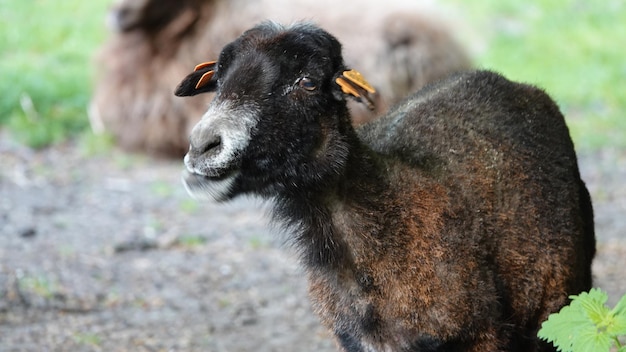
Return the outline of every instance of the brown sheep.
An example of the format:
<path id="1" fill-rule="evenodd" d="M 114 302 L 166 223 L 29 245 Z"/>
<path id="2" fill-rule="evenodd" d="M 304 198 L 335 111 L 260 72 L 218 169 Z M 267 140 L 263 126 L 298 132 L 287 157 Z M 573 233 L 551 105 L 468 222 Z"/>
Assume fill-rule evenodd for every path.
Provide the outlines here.
<path id="1" fill-rule="evenodd" d="M 361 68 L 381 94 L 375 98 L 377 109 L 373 112 L 357 104 L 352 104 L 354 121 L 358 124 L 384 113 L 390 105 L 426 84 L 471 66 L 463 49 L 455 42 L 445 26 L 432 14 L 437 11 L 409 1 L 397 0 L 382 1 L 368 0 L 359 2 L 322 0 L 121 0 L 112 7 L 108 23 L 117 31 L 100 51 L 97 66 L 98 76 L 90 110 L 90 121 L 95 132 L 108 131 L 124 149 L 173 156 L 183 155 L 188 148 L 188 133 L 212 97 L 208 96 L 195 97 L 183 103 L 172 98 L 171 89 L 195 62 L 217 55 L 221 47 L 238 36 L 247 28 L 267 18 L 287 22 L 299 19 L 311 19 L 332 30 L 346 44 L 346 62 Z"/>
<path id="2" fill-rule="evenodd" d="M 542 321 L 568 303 L 568 296 L 591 288 L 591 264 L 595 251 L 592 204 L 578 169 L 576 155 L 562 114 L 548 95 L 533 86 L 512 82 L 488 70 L 461 74 L 429 86 L 390 109 L 390 113 L 354 129 L 345 100 L 347 96 L 371 103 L 372 88 L 358 73 L 345 67 L 339 42 L 327 32 L 307 23 L 286 28 L 270 22 L 253 28 L 224 48 L 217 61 L 201 65 L 182 82 L 175 94 L 183 96 L 215 91 L 217 95 L 192 131 L 183 180 L 188 191 L 195 197 L 225 201 L 242 194 L 259 195 L 272 201 L 274 218 L 289 230 L 307 273 L 315 309 L 345 352 L 444 351 L 556 351 L 535 336 Z"/>

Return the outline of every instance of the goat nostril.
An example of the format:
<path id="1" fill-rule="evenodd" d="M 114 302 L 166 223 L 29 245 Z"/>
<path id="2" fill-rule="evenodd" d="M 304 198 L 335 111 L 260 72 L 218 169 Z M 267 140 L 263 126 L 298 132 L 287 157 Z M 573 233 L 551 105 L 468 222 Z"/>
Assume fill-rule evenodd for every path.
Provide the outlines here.
<path id="1" fill-rule="evenodd" d="M 205 147 L 203 153 L 205 153 L 211 151 L 215 151 L 215 152 L 219 151 L 220 148 L 222 143 L 221 142 L 221 138 L 218 136 L 215 140 L 208 142 Z"/>
<path id="2" fill-rule="evenodd" d="M 194 148 L 192 143 L 192 149 L 196 155 L 208 155 L 206 156 L 217 155 L 221 150 L 222 143 L 221 141 L 221 137 L 215 135 L 215 137 L 205 142 Z"/>
<path id="3" fill-rule="evenodd" d="M 208 156 L 219 154 L 222 149 L 222 138 L 220 134 L 213 130 L 196 126 L 190 136 L 190 151 L 194 157 L 205 156 L 205 154 Z"/>

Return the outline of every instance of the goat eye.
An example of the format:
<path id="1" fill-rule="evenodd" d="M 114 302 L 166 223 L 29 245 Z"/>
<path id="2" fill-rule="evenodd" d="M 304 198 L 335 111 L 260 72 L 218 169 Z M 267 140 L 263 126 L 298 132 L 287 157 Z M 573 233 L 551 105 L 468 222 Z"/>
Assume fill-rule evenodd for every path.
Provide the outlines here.
<path id="1" fill-rule="evenodd" d="M 302 77 L 298 82 L 299 87 L 300 87 L 308 91 L 314 91 L 317 87 L 316 82 L 311 79 L 307 77 Z"/>

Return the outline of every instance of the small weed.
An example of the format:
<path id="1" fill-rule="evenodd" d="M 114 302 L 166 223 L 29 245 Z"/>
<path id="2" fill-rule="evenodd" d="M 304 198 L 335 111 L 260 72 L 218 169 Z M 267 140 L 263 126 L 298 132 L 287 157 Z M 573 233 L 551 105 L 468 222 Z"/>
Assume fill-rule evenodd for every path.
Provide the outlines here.
<path id="1" fill-rule="evenodd" d="M 122 298 L 118 291 L 116 289 L 112 289 L 111 291 L 106 294 L 104 298 L 103 303 L 105 307 L 115 307 L 119 306 L 122 302 Z"/>
<path id="2" fill-rule="evenodd" d="M 178 238 L 177 243 L 181 246 L 191 248 L 198 247 L 203 245 L 207 242 L 206 238 L 200 235 L 183 235 Z"/>
<path id="3" fill-rule="evenodd" d="M 73 340 L 78 344 L 83 345 L 87 345 L 91 346 L 96 347 L 101 345 L 102 341 L 101 337 L 93 333 L 75 333 L 73 336 Z"/>
<path id="4" fill-rule="evenodd" d="M 559 351 L 568 352 L 580 352 L 584 351 L 607 352 L 613 348 L 621 352 L 626 352 L 626 347 L 620 338 L 626 337 L 626 295 L 622 297 L 613 310 L 606 306 L 608 295 L 600 289 L 593 288 L 588 292 L 584 292 L 578 295 L 570 296 L 572 300 L 570 304 L 564 307 L 557 313 L 551 314 L 547 321 L 543 322 L 542 326 L 538 333 L 539 337 L 553 343 Z"/>
<path id="5" fill-rule="evenodd" d="M 232 302 L 227 298 L 223 297 L 219 299 L 217 303 L 220 308 L 226 308 L 232 305 Z"/>
<path id="6" fill-rule="evenodd" d="M 196 213 L 199 209 L 199 203 L 195 200 L 191 198 L 186 198 L 182 200 L 181 200 L 179 204 L 179 209 L 183 212 L 188 214 L 192 214 Z"/>
<path id="7" fill-rule="evenodd" d="M 110 153 L 113 148 L 114 144 L 114 138 L 109 134 L 105 133 L 99 134 L 94 134 L 91 130 L 87 130 L 79 135 L 78 141 L 78 145 L 80 149 L 82 155 L 88 157 L 102 155 Z"/>
<path id="8" fill-rule="evenodd" d="M 146 240 L 152 240 L 160 233 L 164 231 L 165 226 L 163 222 L 157 218 L 150 217 L 146 221 L 143 228 L 143 234 Z"/>
<path id="9" fill-rule="evenodd" d="M 264 236 L 254 235 L 248 239 L 248 242 L 251 248 L 256 250 L 267 246 L 267 241 Z"/>
<path id="10" fill-rule="evenodd" d="M 66 244 L 62 245 L 60 245 L 58 251 L 59 255 L 63 258 L 71 258 L 75 256 L 78 252 L 76 248 L 72 245 Z"/>
<path id="11" fill-rule="evenodd" d="M 117 167 L 122 170 L 128 170 L 139 163 L 143 162 L 142 157 L 137 155 L 131 154 L 116 153 L 114 156 L 114 162 Z"/>
<path id="12" fill-rule="evenodd" d="M 152 193 L 161 198 L 165 198 L 170 197 L 174 194 L 174 190 L 175 190 L 172 184 L 164 181 L 156 181 L 151 184 L 151 187 Z"/>
<path id="13" fill-rule="evenodd" d="M 43 275 L 38 275 L 36 276 L 24 276 L 19 278 L 18 284 L 21 291 L 31 292 L 42 298 L 51 299 L 54 295 L 54 293 L 58 291 L 58 284 L 54 280 L 50 279 Z"/>

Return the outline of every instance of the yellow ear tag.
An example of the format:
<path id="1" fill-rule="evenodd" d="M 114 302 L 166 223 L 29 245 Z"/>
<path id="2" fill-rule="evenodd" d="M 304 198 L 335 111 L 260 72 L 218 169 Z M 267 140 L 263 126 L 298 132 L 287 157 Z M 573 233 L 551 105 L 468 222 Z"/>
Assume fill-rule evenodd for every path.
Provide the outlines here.
<path id="1" fill-rule="evenodd" d="M 211 70 L 203 74 L 197 83 L 195 87 L 195 89 L 198 89 L 205 85 L 210 81 L 213 76 L 215 72 L 216 71 Z"/>
<path id="2" fill-rule="evenodd" d="M 207 62 L 201 63 L 195 66 L 194 71 L 194 72 L 200 70 L 209 66 L 217 64 L 216 63 L 216 61 L 211 61 Z"/>
<path id="3" fill-rule="evenodd" d="M 336 78 L 336 82 L 342 89 L 343 93 L 348 94 L 350 94 L 356 97 L 360 97 L 360 95 L 358 91 L 351 85 L 345 80 L 341 77 L 337 77 L 339 78 Z"/>
<path id="4" fill-rule="evenodd" d="M 375 89 L 371 86 L 359 72 L 355 70 L 348 70 L 350 71 L 345 71 L 343 72 L 343 76 L 348 79 L 353 83 L 357 85 L 370 93 L 375 93 Z"/>

